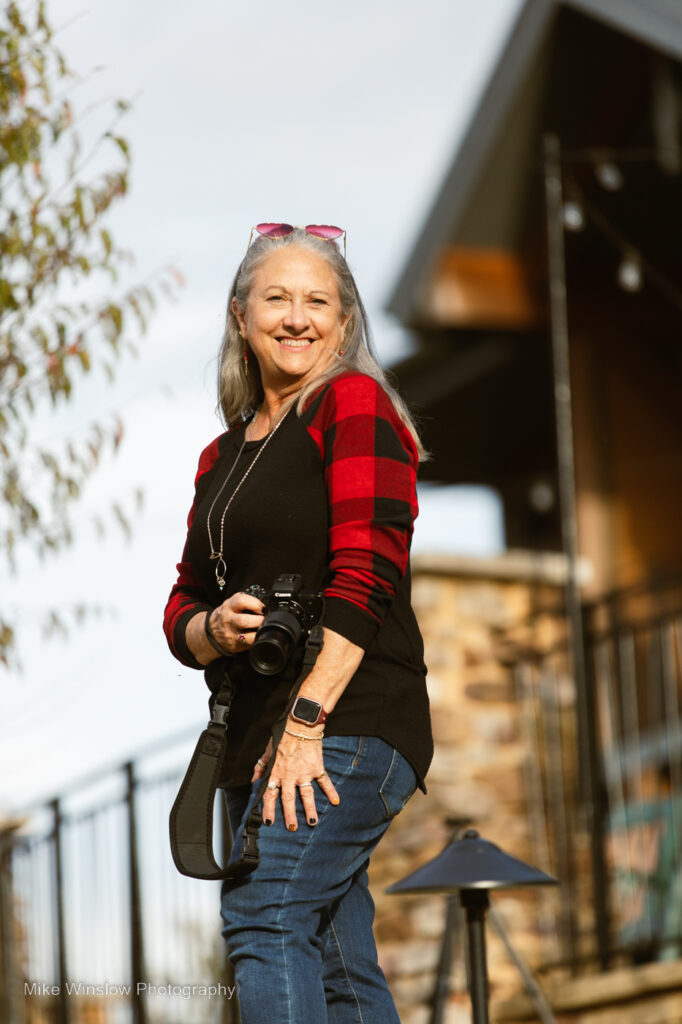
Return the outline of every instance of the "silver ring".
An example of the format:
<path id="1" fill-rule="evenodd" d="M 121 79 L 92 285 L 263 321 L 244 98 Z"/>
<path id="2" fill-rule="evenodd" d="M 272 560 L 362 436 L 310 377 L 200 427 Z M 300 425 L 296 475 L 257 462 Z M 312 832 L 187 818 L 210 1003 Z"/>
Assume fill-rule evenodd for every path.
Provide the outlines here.
<path id="1" fill-rule="evenodd" d="M 298 788 L 300 789 L 308 787 L 313 788 L 313 783 L 311 782 L 305 782 L 307 783 L 302 783 L 298 784 Z"/>
<path id="2" fill-rule="evenodd" d="M 272 782 L 268 782 L 266 788 L 271 791 L 276 791 L 280 789 L 280 786 L 277 784 Z"/>
<path id="3" fill-rule="evenodd" d="M 326 770 L 323 770 L 323 772 L 315 778 L 318 780 L 326 776 L 327 774 Z"/>
<path id="4" fill-rule="evenodd" d="M 266 768 L 266 763 L 260 758 L 258 758 L 256 764 L 262 768 Z"/>
<path id="5" fill-rule="evenodd" d="M 245 640 L 245 635 L 244 633 L 240 633 L 237 638 L 239 640 L 237 641 L 244 642 Z"/>

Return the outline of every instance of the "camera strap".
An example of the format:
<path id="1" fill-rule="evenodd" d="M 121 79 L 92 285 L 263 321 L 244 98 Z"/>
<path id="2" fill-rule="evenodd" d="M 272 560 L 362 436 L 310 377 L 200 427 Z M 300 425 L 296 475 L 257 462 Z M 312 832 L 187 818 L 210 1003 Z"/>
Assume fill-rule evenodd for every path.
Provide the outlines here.
<path id="1" fill-rule="evenodd" d="M 275 759 L 276 750 L 285 729 L 290 700 L 272 729 L 273 752 L 265 773 L 261 778 L 255 801 L 245 824 L 243 845 L 240 856 L 221 869 L 213 854 L 214 806 L 216 789 L 226 748 L 228 716 L 236 688 L 225 670 L 211 710 L 211 719 L 200 736 L 170 813 L 170 843 L 173 860 L 179 872 L 190 877 L 209 880 L 237 879 L 253 871 L 259 863 L 258 834 L 262 819 L 260 806 Z M 323 644 L 323 627 L 318 624 L 312 628 L 305 646 L 301 671 L 292 687 L 290 698 L 296 695 L 302 683 L 312 669 Z"/>

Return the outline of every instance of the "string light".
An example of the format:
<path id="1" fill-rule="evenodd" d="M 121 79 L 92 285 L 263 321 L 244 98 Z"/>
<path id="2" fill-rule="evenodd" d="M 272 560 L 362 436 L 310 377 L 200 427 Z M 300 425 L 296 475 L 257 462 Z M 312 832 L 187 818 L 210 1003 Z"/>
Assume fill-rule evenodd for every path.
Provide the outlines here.
<path id="1" fill-rule="evenodd" d="M 669 301 L 682 310 L 682 291 L 640 252 L 618 229 L 613 226 L 600 210 L 587 201 L 575 181 L 566 181 L 566 189 L 568 198 L 563 211 L 563 222 L 567 230 L 583 230 L 567 223 L 567 207 L 576 207 L 569 210 L 568 219 L 576 223 L 580 220 L 576 209 L 582 214 L 585 227 L 589 223 L 598 229 L 608 240 L 620 254 L 620 262 L 616 274 L 616 280 L 621 288 L 631 294 L 641 291 L 647 281 L 654 285 Z M 602 165 L 607 164 L 601 151 L 599 157 Z M 587 157 L 583 155 L 582 162 L 588 162 Z M 572 159 L 577 159 L 574 153 Z"/>
<path id="2" fill-rule="evenodd" d="M 618 268 L 617 275 L 617 280 L 620 286 L 626 291 L 632 293 L 640 291 L 643 286 L 643 275 L 640 255 L 632 250 L 625 254 Z"/>
<path id="3" fill-rule="evenodd" d="M 609 191 L 619 191 L 623 186 L 624 182 L 623 175 L 619 167 L 614 163 L 610 161 L 605 161 L 598 163 L 595 167 L 595 176 L 602 187 Z"/>
<path id="4" fill-rule="evenodd" d="M 582 231 L 585 227 L 585 218 L 583 209 L 579 202 L 575 198 L 565 202 L 563 209 L 563 220 L 565 228 L 570 231 L 576 233 Z"/>

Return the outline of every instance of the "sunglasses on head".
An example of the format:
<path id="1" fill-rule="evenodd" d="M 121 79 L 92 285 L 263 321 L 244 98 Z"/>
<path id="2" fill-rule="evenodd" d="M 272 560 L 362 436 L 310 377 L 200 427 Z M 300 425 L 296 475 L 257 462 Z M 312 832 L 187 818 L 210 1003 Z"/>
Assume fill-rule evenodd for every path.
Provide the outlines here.
<path id="1" fill-rule="evenodd" d="M 256 224 L 251 231 L 247 251 L 251 244 L 255 232 L 266 238 L 275 239 L 283 238 L 293 233 L 296 227 L 302 227 L 308 234 L 327 241 L 334 241 L 343 236 L 344 260 L 346 256 L 346 230 L 333 225 L 321 225 L 315 224 L 296 226 L 285 223 L 267 223 Z"/>

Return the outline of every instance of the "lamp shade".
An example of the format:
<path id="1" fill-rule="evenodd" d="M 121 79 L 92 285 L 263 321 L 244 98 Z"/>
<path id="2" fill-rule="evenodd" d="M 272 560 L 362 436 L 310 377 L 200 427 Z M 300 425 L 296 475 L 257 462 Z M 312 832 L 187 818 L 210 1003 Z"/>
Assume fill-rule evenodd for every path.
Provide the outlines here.
<path id="1" fill-rule="evenodd" d="M 556 879 L 542 871 L 529 865 L 506 853 L 493 843 L 480 837 L 476 830 L 470 828 L 458 839 L 448 844 L 440 854 L 425 865 L 388 888 L 386 892 L 392 894 L 451 892 L 474 889 L 484 890 L 558 884 Z"/>

